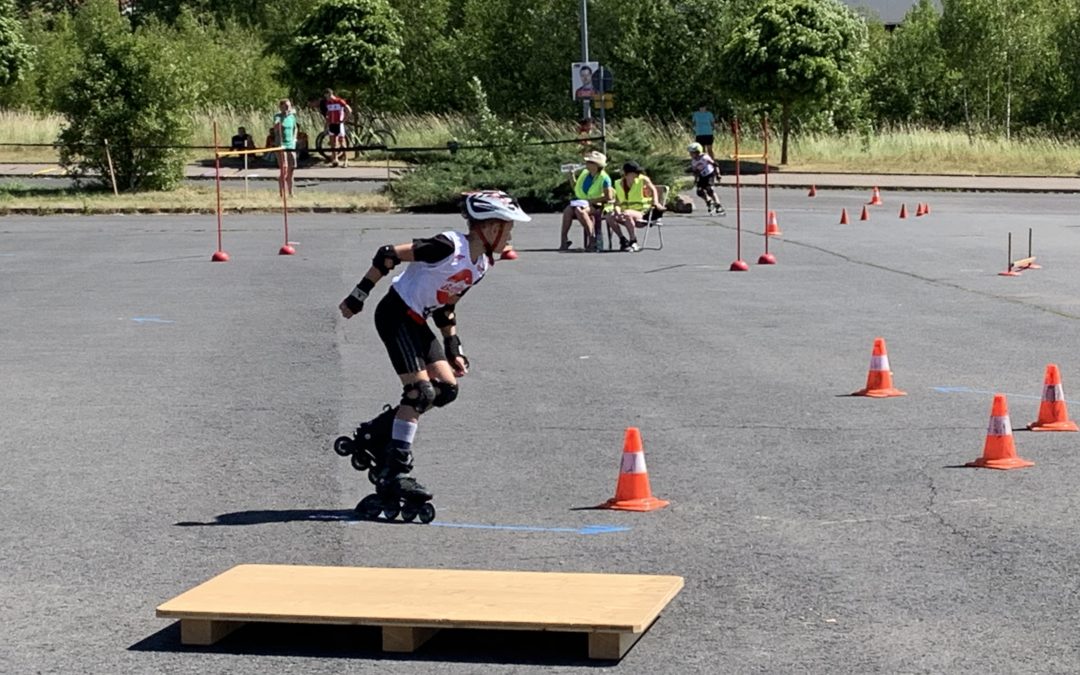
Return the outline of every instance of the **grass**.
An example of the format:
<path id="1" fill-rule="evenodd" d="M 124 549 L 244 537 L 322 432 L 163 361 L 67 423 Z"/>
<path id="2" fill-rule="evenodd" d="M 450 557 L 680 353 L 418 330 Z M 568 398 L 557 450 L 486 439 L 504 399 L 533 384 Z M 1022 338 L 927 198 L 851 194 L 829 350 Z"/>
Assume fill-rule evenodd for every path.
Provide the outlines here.
<path id="1" fill-rule="evenodd" d="M 853 134 L 809 134 L 792 137 L 789 171 L 831 172 L 1075 176 L 1080 172 L 1080 142 L 1041 137 L 1008 141 L 1000 137 L 977 137 L 970 140 L 964 132 L 910 128 L 883 129 L 868 138 Z M 387 120 L 396 135 L 399 147 L 444 147 L 448 141 L 461 137 L 469 121 L 460 115 L 395 115 Z M 271 118 L 269 111 L 220 109 L 192 112 L 195 129 L 194 145 L 213 145 L 213 121 L 218 121 L 220 143 L 226 143 L 238 126 L 245 126 L 262 147 Z M 59 116 L 0 110 L 0 143 L 51 143 L 56 137 L 64 120 Z M 681 120 L 648 119 L 655 150 L 683 155 L 690 137 Z M 49 148 L 0 146 L 0 162 L 55 162 L 56 152 Z M 574 125 L 550 120 L 533 120 L 532 125 L 548 138 L 564 138 L 574 136 Z M 763 151 L 759 130 L 748 128 L 739 152 L 753 154 Z M 312 141 L 321 124 L 315 111 L 301 110 L 301 127 L 309 131 Z M 731 154 L 731 137 L 722 137 L 717 144 L 718 155 Z M 770 138 L 770 150 L 774 165 L 779 155 L 779 138 Z M 209 151 L 192 151 L 191 161 L 208 158 Z M 577 150 L 567 147 L 567 155 L 570 160 Z M 372 156 L 373 163 L 381 163 L 385 158 Z M 618 132 L 617 119 L 611 130 Z"/>
<path id="2" fill-rule="evenodd" d="M 30 188 L 13 181 L 0 182 L 0 214 L 32 211 L 42 213 L 214 213 L 216 197 L 213 186 L 182 187 L 170 192 L 145 192 L 123 193 L 116 197 L 108 190 L 65 190 Z M 390 198 L 380 194 L 370 194 L 311 192 L 304 190 L 289 200 L 290 210 L 327 210 L 354 212 L 384 212 L 394 210 Z M 254 189 L 245 195 L 241 190 L 222 190 L 222 209 L 231 212 L 280 212 L 282 202 L 275 189 Z"/>

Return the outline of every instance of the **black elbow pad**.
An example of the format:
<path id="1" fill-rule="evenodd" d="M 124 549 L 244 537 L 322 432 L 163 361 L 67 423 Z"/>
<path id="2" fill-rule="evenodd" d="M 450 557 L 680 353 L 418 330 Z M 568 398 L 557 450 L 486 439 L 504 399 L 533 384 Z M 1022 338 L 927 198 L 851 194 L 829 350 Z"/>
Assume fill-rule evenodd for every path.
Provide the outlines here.
<path id="1" fill-rule="evenodd" d="M 385 276 L 402 261 L 392 245 L 383 245 L 376 253 L 372 261 L 372 266 Z"/>

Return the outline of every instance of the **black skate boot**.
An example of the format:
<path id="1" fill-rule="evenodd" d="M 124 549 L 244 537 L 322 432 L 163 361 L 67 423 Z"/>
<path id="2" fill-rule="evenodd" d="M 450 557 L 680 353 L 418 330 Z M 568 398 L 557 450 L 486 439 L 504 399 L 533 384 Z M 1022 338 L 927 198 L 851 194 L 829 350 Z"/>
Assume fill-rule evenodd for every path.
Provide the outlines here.
<path id="1" fill-rule="evenodd" d="M 376 493 L 364 498 L 355 508 L 360 517 L 366 519 L 377 519 L 380 511 L 388 521 L 395 520 L 399 514 L 405 522 L 411 522 L 418 518 L 423 523 L 429 523 L 435 518 L 435 508 L 429 501 L 434 497 L 430 491 L 407 474 L 412 468 L 412 456 L 410 451 L 392 447 L 385 450 L 386 465 L 371 470 L 370 476 L 376 487 Z"/>
<path id="2" fill-rule="evenodd" d="M 362 423 L 356 430 L 352 438 L 345 436 L 338 437 L 334 444 L 334 449 L 337 454 L 344 457 L 351 456 L 352 466 L 359 471 L 366 471 L 383 463 L 381 456 L 386 448 L 390 443 L 392 435 L 393 421 L 397 412 L 398 408 L 386 405 L 381 413 L 370 421 Z"/>

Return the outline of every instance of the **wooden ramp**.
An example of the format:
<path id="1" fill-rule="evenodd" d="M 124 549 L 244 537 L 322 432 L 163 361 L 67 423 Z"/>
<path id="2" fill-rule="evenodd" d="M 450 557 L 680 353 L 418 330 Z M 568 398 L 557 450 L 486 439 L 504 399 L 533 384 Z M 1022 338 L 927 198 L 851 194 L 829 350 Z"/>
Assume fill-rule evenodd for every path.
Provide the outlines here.
<path id="1" fill-rule="evenodd" d="M 157 617 L 180 619 L 182 644 L 210 646 L 247 622 L 366 625 L 382 627 L 382 650 L 394 652 L 413 652 L 442 628 L 532 630 L 588 633 L 589 658 L 618 660 L 632 647 L 684 585 L 682 577 L 670 576 L 333 567 L 278 565 L 239 565 L 157 607 Z"/>

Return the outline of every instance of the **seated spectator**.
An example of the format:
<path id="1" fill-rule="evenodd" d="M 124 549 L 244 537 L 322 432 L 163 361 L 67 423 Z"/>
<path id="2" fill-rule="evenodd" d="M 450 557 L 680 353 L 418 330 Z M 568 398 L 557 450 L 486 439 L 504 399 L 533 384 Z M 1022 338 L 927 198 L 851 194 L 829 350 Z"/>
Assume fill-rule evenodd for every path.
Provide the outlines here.
<path id="1" fill-rule="evenodd" d="M 272 148 L 277 147 L 277 139 L 276 132 L 274 127 L 269 127 L 264 147 L 267 148 Z M 264 161 L 272 165 L 277 165 L 276 153 L 272 152 L 268 152 L 262 156 Z"/>
<path id="2" fill-rule="evenodd" d="M 242 126 L 237 129 L 237 134 L 232 137 L 231 142 L 231 150 L 236 151 L 251 150 L 256 148 L 253 139 L 250 134 L 247 133 L 246 128 Z"/>
<path id="3" fill-rule="evenodd" d="M 653 183 L 643 171 L 640 165 L 632 161 L 624 164 L 622 177 L 614 186 L 615 200 L 613 210 L 607 215 L 607 226 L 620 238 L 620 251 L 636 252 L 641 250 L 636 239 L 636 228 L 642 224 L 646 214 L 651 207 L 657 191 Z M 624 237 L 623 228 L 626 233 Z"/>
<path id="4" fill-rule="evenodd" d="M 604 170 L 607 160 L 605 155 L 596 151 L 590 151 L 583 159 L 586 167 L 576 178 L 574 189 L 574 198 L 563 212 L 560 250 L 568 250 L 571 244 L 568 238 L 571 225 L 575 219 L 581 223 L 584 229 L 584 249 L 589 250 L 595 246 L 596 227 L 608 205 L 614 201 L 614 192 L 610 177 Z"/>
<path id="5" fill-rule="evenodd" d="M 309 135 L 298 127 L 297 132 L 297 140 L 296 147 L 300 161 L 305 161 L 310 158 L 309 145 Z"/>

